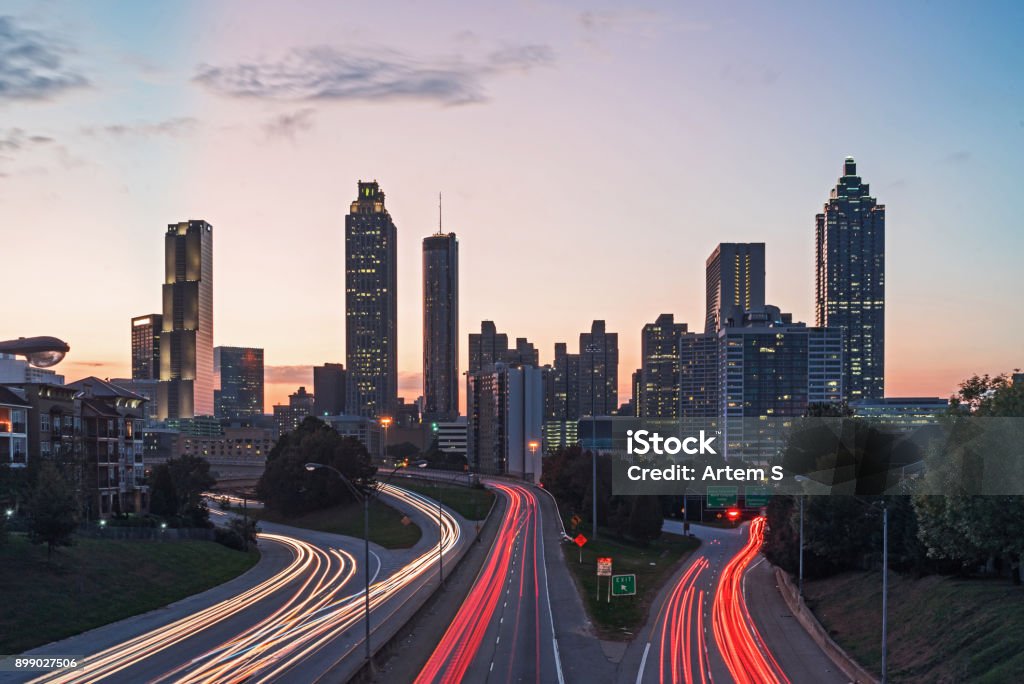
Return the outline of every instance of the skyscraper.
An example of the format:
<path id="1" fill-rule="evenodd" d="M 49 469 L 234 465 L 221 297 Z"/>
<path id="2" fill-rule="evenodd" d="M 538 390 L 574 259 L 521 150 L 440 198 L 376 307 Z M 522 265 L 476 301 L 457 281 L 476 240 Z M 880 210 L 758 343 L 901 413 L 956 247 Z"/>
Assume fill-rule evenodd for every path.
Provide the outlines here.
<path id="1" fill-rule="evenodd" d="M 373 418 L 384 416 L 392 411 L 397 398 L 397 268 L 396 227 L 385 207 L 385 197 L 377 182 L 358 182 L 358 198 L 352 202 L 345 222 L 346 258 L 346 363 L 349 375 L 349 397 L 347 404 L 350 413 Z"/>
<path id="2" fill-rule="evenodd" d="M 158 380 L 160 376 L 160 333 L 162 329 L 162 314 L 151 314 L 132 318 L 131 323 L 132 380 Z"/>
<path id="3" fill-rule="evenodd" d="M 856 163 L 852 157 L 846 157 L 843 174 L 833 189 L 822 213 L 816 215 L 816 325 L 844 330 L 844 389 L 847 402 L 882 398 L 884 394 L 885 287 L 885 207 L 869 195 L 869 187 L 856 173 Z"/>
<path id="4" fill-rule="evenodd" d="M 721 325 L 722 310 L 729 307 L 738 307 L 740 314 L 744 311 L 763 306 L 765 302 L 765 243 L 720 243 L 706 261 L 706 309 L 705 332 L 717 332 Z"/>
<path id="5" fill-rule="evenodd" d="M 228 419 L 250 418 L 264 415 L 264 349 L 252 348 L 219 346 L 214 348 L 214 361 L 215 377 L 219 378 L 219 389 L 215 391 L 217 417 Z"/>
<path id="6" fill-rule="evenodd" d="M 458 416 L 459 402 L 458 345 L 458 242 L 454 233 L 444 234 L 440 232 L 423 239 L 423 352 L 424 420 L 452 420 Z"/>
<path id="7" fill-rule="evenodd" d="M 581 416 L 611 416 L 618 410 L 618 354 L 617 333 L 608 333 L 604 320 L 595 320 L 592 324 L 591 333 L 580 333 L 579 349 L 580 363 L 578 392 Z"/>
<path id="8" fill-rule="evenodd" d="M 638 388 L 634 393 L 638 415 L 645 418 L 678 418 L 680 409 L 679 394 L 680 349 L 679 345 L 681 336 L 687 333 L 687 324 L 675 322 L 673 314 L 661 314 L 654 323 L 646 324 L 642 330 L 641 341 L 642 345 L 641 356 L 642 365 Z"/>
<path id="9" fill-rule="evenodd" d="M 509 354 L 508 335 L 504 333 L 497 333 L 495 322 L 486 320 L 481 322 L 481 333 L 469 333 L 469 363 L 468 372 L 474 372 L 484 370 L 497 363 L 506 361 Z"/>
<path id="10" fill-rule="evenodd" d="M 544 444 L 549 451 L 576 443 L 579 414 L 579 355 L 567 353 L 567 343 L 557 342 L 554 346 L 554 365 L 543 367 L 544 395 Z"/>
<path id="11" fill-rule="evenodd" d="M 539 481 L 542 467 L 542 432 L 544 405 L 542 370 L 532 366 L 512 367 L 503 363 L 497 363 L 482 371 L 467 374 L 467 456 L 472 469 L 477 472 L 514 475 L 535 482 Z"/>
<path id="12" fill-rule="evenodd" d="M 324 365 L 313 367 L 314 391 L 315 401 L 314 405 L 315 415 L 320 416 L 333 416 L 346 414 L 347 373 L 342 363 L 325 363 Z"/>
<path id="13" fill-rule="evenodd" d="M 163 303 L 162 330 L 160 334 L 160 381 L 157 392 L 158 406 L 157 416 L 161 420 L 191 418 L 198 415 L 209 416 L 214 415 L 212 248 L 212 226 L 202 219 L 168 225 L 165 237 L 165 279 L 162 289 Z"/>

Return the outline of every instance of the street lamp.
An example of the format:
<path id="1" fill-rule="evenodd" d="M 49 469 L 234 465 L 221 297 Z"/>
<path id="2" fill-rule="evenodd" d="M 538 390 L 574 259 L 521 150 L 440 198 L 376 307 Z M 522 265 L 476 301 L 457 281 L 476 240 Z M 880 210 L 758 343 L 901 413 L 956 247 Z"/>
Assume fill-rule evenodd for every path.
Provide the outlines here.
<path id="1" fill-rule="evenodd" d="M 440 587 L 444 588 L 443 561 L 443 511 L 441 497 L 440 481 L 434 480 L 438 490 L 437 503 L 438 501 L 438 521 L 439 539 L 438 546 Z M 422 469 L 428 467 L 429 462 L 421 459 L 415 462 L 416 466 Z"/>
<path id="2" fill-rule="evenodd" d="M 357 500 L 362 498 L 364 507 L 364 611 L 366 660 L 368 667 L 372 668 L 372 653 L 370 639 L 370 576 L 369 521 L 369 509 L 370 497 L 369 493 L 363 493 L 352 483 L 350 479 L 334 467 L 324 464 L 311 462 L 304 465 L 305 469 L 310 472 L 320 469 L 328 470 L 337 475 Z M 391 478 L 401 466 L 397 466 L 389 475 L 385 482 Z"/>
<path id="3" fill-rule="evenodd" d="M 386 451 L 388 438 L 388 431 L 393 422 L 391 417 L 384 416 L 378 420 L 384 431 L 384 435 L 382 451 L 382 459 L 386 459 L 387 455 Z"/>
<path id="4" fill-rule="evenodd" d="M 59 363 L 70 349 L 67 343 L 57 338 L 48 336 L 26 338 L 22 336 L 14 340 L 0 341 L 0 353 L 11 354 L 25 357 L 31 365 L 42 368 L 48 368 Z"/>

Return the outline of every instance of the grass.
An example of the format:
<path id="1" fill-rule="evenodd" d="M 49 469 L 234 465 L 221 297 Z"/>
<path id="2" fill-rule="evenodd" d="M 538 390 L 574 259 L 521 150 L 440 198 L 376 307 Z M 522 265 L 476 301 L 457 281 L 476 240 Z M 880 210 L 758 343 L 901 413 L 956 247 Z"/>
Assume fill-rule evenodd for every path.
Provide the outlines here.
<path id="1" fill-rule="evenodd" d="M 573 575 L 589 614 L 602 637 L 621 640 L 631 638 L 645 622 L 650 605 L 661 587 L 682 559 L 699 546 L 700 542 L 694 538 L 663 533 L 659 539 L 644 547 L 603 537 L 597 541 L 588 541 L 582 550 L 582 564 L 580 551 L 576 545 L 567 542 L 562 545 L 567 565 Z M 612 597 L 610 604 L 607 597 L 609 579 L 602 576 L 600 600 L 597 595 L 598 581 L 596 574 L 596 561 L 598 557 L 613 557 L 613 574 L 636 574 L 636 596 Z"/>
<path id="2" fill-rule="evenodd" d="M 339 534 L 362 539 L 364 535 L 364 519 L 363 504 L 357 503 L 323 509 L 300 515 L 290 517 L 265 509 L 248 508 L 247 513 L 251 518 L 308 529 Z M 385 548 L 394 549 L 411 547 L 419 541 L 422 533 L 419 527 L 413 522 L 403 523 L 404 514 L 377 499 L 372 499 L 370 503 L 370 520 L 369 529 L 371 541 Z M 241 508 L 232 508 L 234 512 L 241 513 Z"/>
<path id="3" fill-rule="evenodd" d="M 455 511 L 465 519 L 475 521 L 483 520 L 489 511 L 495 495 L 489 490 L 482 488 L 446 484 L 406 478 L 393 482 L 397 486 L 423 495 L 436 500 L 440 496 L 443 504 Z"/>
<path id="4" fill-rule="evenodd" d="M 152 542 L 76 538 L 73 546 L 55 549 L 51 563 L 47 561 L 47 547 L 31 545 L 23 535 L 9 535 L 6 544 L 0 544 L 0 583 L 3 599 L 0 603 L 0 653 L 14 654 L 163 606 L 223 583 L 250 568 L 259 559 L 258 551 L 243 553 L 212 542 L 198 541 Z"/>
<path id="5" fill-rule="evenodd" d="M 889 614 L 889 677 L 891 682 L 973 682 L 982 684 L 1024 681 L 1024 587 L 1010 585 L 1007 580 L 964 579 L 938 576 L 915 579 L 890 573 Z M 824 580 L 804 582 L 808 604 L 834 639 L 868 670 L 878 673 L 881 653 L 880 633 L 881 617 L 881 574 L 874 572 L 844 574 Z"/>

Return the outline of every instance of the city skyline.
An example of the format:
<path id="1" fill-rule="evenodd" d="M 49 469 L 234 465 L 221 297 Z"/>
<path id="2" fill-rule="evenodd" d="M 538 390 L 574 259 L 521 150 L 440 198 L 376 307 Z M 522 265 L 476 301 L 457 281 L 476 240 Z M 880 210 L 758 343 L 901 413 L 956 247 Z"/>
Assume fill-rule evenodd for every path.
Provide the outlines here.
<path id="1" fill-rule="evenodd" d="M 0 197 L 13 220 L 0 227 L 6 241 L 16 225 L 53 238 L 48 264 L 68 274 L 88 259 L 104 265 L 93 276 L 96 286 L 116 293 L 112 305 L 88 312 L 48 282 L 12 304 L 5 337 L 55 332 L 73 346 L 60 371 L 70 380 L 87 376 L 130 377 L 131 359 L 123 328 L 133 315 L 161 309 L 152 285 L 163 256 L 157 236 L 167 221 L 201 217 L 217 227 L 216 344 L 266 348 L 268 406 L 312 381 L 312 365 L 344 360 L 343 215 L 356 179 L 376 178 L 387 189 L 389 209 L 399 227 L 399 394 L 412 400 L 421 393 L 421 240 L 433 230 L 437 190 L 446 192 L 446 222 L 461 238 L 460 342 L 485 319 L 532 341 L 548 364 L 556 341 L 570 342 L 596 318 L 620 335 L 619 397 L 628 398 L 631 370 L 640 367 L 640 330 L 663 312 L 699 331 L 704 312 L 704 259 L 720 241 L 766 242 L 766 299 L 810 324 L 814 319 L 814 219 L 846 156 L 852 154 L 889 212 L 886 287 L 886 395 L 948 395 L 968 374 L 1013 370 L 1024 325 L 1016 315 L 1022 237 L 1004 197 L 1012 196 L 1017 162 L 1010 142 L 1020 137 L 1019 51 L 1012 50 L 1012 30 L 1023 10 L 1013 4 L 971 11 L 944 4 L 913 18 L 883 4 L 850 21 L 849 31 L 871 36 L 857 69 L 871 78 L 877 110 L 817 96 L 835 70 L 828 60 L 800 60 L 807 50 L 830 54 L 826 16 L 747 6 L 740 22 L 720 8 L 504 8 L 492 18 L 474 8 L 431 38 L 423 37 L 424 10 L 382 4 L 379 18 L 393 27 L 395 40 L 377 54 L 379 67 L 444 65 L 449 92 L 396 95 L 383 85 L 368 96 L 314 98 L 293 81 L 248 96 L 238 93 L 230 77 L 245 59 L 268 69 L 295 50 L 328 45 L 340 59 L 312 66 L 332 70 L 375 24 L 352 9 L 324 7 L 322 27 L 279 9 L 234 14 L 237 30 L 215 46 L 203 38 L 230 10 L 193 5 L 164 22 L 168 6 L 44 9 L 13 2 L 6 21 L 15 37 L 56 55 L 49 92 L 5 92 Z M 4 270 L 11 282 L 37 282 L 32 259 L 15 259 Z M 170 35 L 189 36 L 166 55 L 155 28 Z M 508 260 L 507 244 L 524 246 L 522 259 Z M 630 82 L 635 96 L 618 98 L 619 82 Z M 625 229 L 636 253 L 620 249 Z M 800 54 L 779 45 L 803 40 Z M 982 292 L 990 306 L 971 305 Z"/>

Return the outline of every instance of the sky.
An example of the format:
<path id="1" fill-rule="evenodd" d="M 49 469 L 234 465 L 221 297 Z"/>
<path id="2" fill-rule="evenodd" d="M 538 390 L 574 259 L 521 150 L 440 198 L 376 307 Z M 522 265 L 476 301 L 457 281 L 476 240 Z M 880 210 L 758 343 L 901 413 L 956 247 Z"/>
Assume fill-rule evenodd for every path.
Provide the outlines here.
<path id="1" fill-rule="evenodd" d="M 268 408 L 311 379 L 311 365 L 344 361 L 344 219 L 359 180 L 379 180 L 399 233 L 399 392 L 411 400 L 421 393 L 421 239 L 437 229 L 437 194 L 444 193 L 444 228 L 460 238 L 461 368 L 466 368 L 466 336 L 488 318 L 511 337 L 528 337 L 550 363 L 556 340 L 575 346 L 595 318 L 620 337 L 620 401 L 628 398 L 630 373 L 639 366 L 641 327 L 665 312 L 702 330 L 705 260 L 718 242 L 766 242 L 768 302 L 813 325 L 814 221 L 849 154 L 887 212 L 887 395 L 947 397 L 964 377 L 1024 367 L 1021 189 L 1024 142 L 1024 4 L 1014 2 L 788 3 L 731 2 L 597 3 L 394 3 L 146 2 L 14 2 L 0 7 L 0 288 L 6 294 L 0 336 L 57 335 L 73 348 L 58 370 L 72 378 L 130 376 L 130 317 L 159 311 L 165 225 L 202 218 L 214 225 L 214 344 L 265 348 Z"/>

